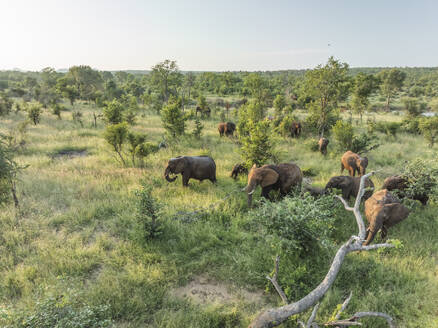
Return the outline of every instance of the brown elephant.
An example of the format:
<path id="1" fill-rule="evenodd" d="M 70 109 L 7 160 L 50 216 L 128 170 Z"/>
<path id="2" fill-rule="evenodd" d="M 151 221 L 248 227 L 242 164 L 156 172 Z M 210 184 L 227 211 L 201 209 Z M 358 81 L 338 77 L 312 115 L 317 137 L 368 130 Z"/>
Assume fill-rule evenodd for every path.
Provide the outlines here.
<path id="1" fill-rule="evenodd" d="M 284 196 L 291 191 L 292 187 L 297 186 L 301 186 L 303 175 L 300 169 L 296 164 L 290 163 L 282 163 L 277 165 L 265 165 L 259 168 L 254 164 L 249 173 L 248 178 L 248 183 L 245 189 L 248 195 L 248 206 L 251 207 L 252 203 L 252 195 L 258 185 L 261 185 L 262 189 L 261 195 L 270 200 L 269 193 L 272 190 L 279 190 L 281 195 Z"/>
<path id="2" fill-rule="evenodd" d="M 168 182 L 172 182 L 176 180 L 177 176 L 173 178 L 169 177 L 170 173 L 175 174 L 182 174 L 182 182 L 183 186 L 188 186 L 188 183 L 191 178 L 201 181 L 207 179 L 214 183 L 216 182 L 216 165 L 214 161 L 211 157 L 207 156 L 181 156 L 170 159 L 164 173 L 164 177 Z"/>
<path id="3" fill-rule="evenodd" d="M 319 150 L 324 156 L 327 154 L 327 147 L 329 143 L 329 140 L 327 138 L 321 137 L 318 142 Z"/>
<path id="4" fill-rule="evenodd" d="M 300 135 L 302 131 L 302 126 L 300 122 L 292 122 L 291 127 L 291 137 L 296 137 L 297 139 Z"/>
<path id="5" fill-rule="evenodd" d="M 348 151 L 343 154 L 343 155 L 341 159 L 341 174 L 345 168 L 349 171 L 350 176 L 355 176 L 356 172 L 357 172 L 359 176 L 361 176 L 365 174 L 368 163 L 368 158 L 366 157 L 362 157 L 357 154 L 352 152 L 353 151 Z"/>
<path id="6" fill-rule="evenodd" d="M 233 136 L 235 129 L 236 131 L 236 126 L 233 122 L 229 122 L 223 123 L 223 122 L 218 124 L 218 130 L 221 137 L 225 134 L 227 136 Z"/>
<path id="7" fill-rule="evenodd" d="M 390 191 L 397 190 L 401 191 L 397 194 L 401 197 L 407 197 L 416 200 L 421 201 L 422 205 L 426 205 L 429 199 L 429 195 L 425 192 L 415 192 L 411 195 L 407 196 L 406 191 L 410 186 L 408 179 L 400 175 L 394 175 L 396 176 L 391 176 L 385 179 L 383 184 L 382 189 L 386 189 Z"/>
<path id="8" fill-rule="evenodd" d="M 316 198 L 322 196 L 326 194 L 326 190 L 324 188 L 316 187 L 309 185 L 304 185 L 303 188 L 304 191 L 309 193 L 312 196 Z"/>
<path id="9" fill-rule="evenodd" d="M 333 188 L 342 190 L 342 197 L 348 201 L 351 197 L 356 197 L 358 193 L 361 179 L 360 177 L 340 176 L 335 176 L 330 179 L 325 188 L 326 191 Z M 371 189 L 365 191 L 363 198 L 365 200 L 369 198 L 373 194 L 374 188 L 374 184 L 368 177 L 365 181 L 365 188 Z"/>
<path id="10" fill-rule="evenodd" d="M 402 221 L 408 217 L 409 211 L 400 201 L 387 190 L 383 189 L 373 194 L 365 203 L 365 214 L 370 226 L 367 229 L 364 245 L 369 245 L 373 240 L 377 232 L 381 229 L 381 238 L 384 239 L 387 235 L 388 228 Z"/>
<path id="11" fill-rule="evenodd" d="M 238 176 L 238 175 L 243 174 L 247 174 L 248 172 L 248 170 L 244 164 L 240 163 L 235 165 L 234 165 L 230 176 L 234 179 L 236 180 Z"/>

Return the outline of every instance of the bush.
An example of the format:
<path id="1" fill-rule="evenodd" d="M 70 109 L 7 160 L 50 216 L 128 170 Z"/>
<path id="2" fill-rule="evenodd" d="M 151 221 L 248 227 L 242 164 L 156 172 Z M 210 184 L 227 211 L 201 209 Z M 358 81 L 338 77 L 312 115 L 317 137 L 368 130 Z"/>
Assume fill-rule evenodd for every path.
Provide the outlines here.
<path id="1" fill-rule="evenodd" d="M 187 118 L 184 114 L 181 109 L 181 100 L 177 99 L 171 98 L 166 106 L 164 106 L 161 112 L 161 118 L 163 125 L 164 129 L 165 129 L 169 136 L 174 137 L 184 134 L 185 130 L 185 123 Z"/>
<path id="2" fill-rule="evenodd" d="M 136 216 L 139 227 L 138 232 L 139 241 L 143 243 L 151 239 L 158 237 L 162 232 L 162 223 L 161 219 L 159 215 L 159 206 L 156 201 L 152 196 L 151 192 L 152 188 L 143 181 L 141 189 L 136 191 L 135 194 L 137 198 L 137 212 Z"/>
<path id="3" fill-rule="evenodd" d="M 417 159 L 405 165 L 401 175 L 407 179 L 408 183 L 408 188 L 404 191 L 402 196 L 406 196 L 409 198 L 415 198 L 415 195 L 419 195 L 423 194 L 430 195 L 430 198 L 434 199 L 435 201 L 438 200 L 438 162 L 435 160 L 429 160 Z"/>
<path id="4" fill-rule="evenodd" d="M 113 147 L 113 149 L 118 155 L 123 165 L 126 165 L 125 159 L 124 159 L 122 154 L 123 146 L 126 140 L 128 134 L 128 130 L 127 123 L 123 121 L 123 123 L 108 125 L 104 133 L 104 137 L 107 142 Z"/>
<path id="5" fill-rule="evenodd" d="M 272 144 L 269 135 L 270 132 L 269 121 L 260 121 L 256 123 L 250 122 L 248 126 L 249 131 L 249 135 L 241 138 L 242 145 L 241 150 L 242 155 L 248 167 L 251 167 L 254 163 L 258 166 L 265 164 L 267 161 L 273 157 Z"/>
<path id="6" fill-rule="evenodd" d="M 61 112 L 66 109 L 61 105 L 56 103 L 57 104 L 54 104 L 51 108 L 52 110 L 52 114 L 56 116 L 57 116 L 58 119 L 61 120 Z"/>
<path id="7" fill-rule="evenodd" d="M 291 136 L 291 132 L 292 124 L 293 122 L 297 121 L 296 117 L 292 115 L 287 115 L 283 117 L 281 121 L 275 129 L 275 131 L 284 137 L 289 136 Z M 275 120 L 274 122 L 274 126 L 276 124 Z"/>
<path id="8" fill-rule="evenodd" d="M 415 98 L 407 97 L 403 97 L 402 101 L 407 112 L 410 117 L 414 117 L 418 116 L 423 112 L 426 110 L 426 105 L 425 103 L 421 103 Z"/>
<path id="9" fill-rule="evenodd" d="M 360 154 L 366 153 L 370 151 L 379 147 L 378 140 L 378 138 L 374 135 L 372 134 L 362 133 L 358 136 L 353 136 L 353 138 L 351 144 L 351 151 Z"/>
<path id="10" fill-rule="evenodd" d="M 433 147 L 436 137 L 437 139 L 438 133 L 438 116 L 427 118 L 422 118 L 419 122 L 419 129 L 429 143 L 429 147 Z"/>
<path id="11" fill-rule="evenodd" d="M 42 106 L 40 103 L 36 102 L 32 102 L 27 104 L 27 109 L 28 117 L 36 126 L 40 121 L 40 116 L 42 112 Z"/>
<path id="12" fill-rule="evenodd" d="M 79 123 L 81 126 L 82 127 L 83 127 L 82 114 L 83 113 L 77 110 L 72 112 L 72 119 L 75 123 Z"/>
<path id="13" fill-rule="evenodd" d="M 23 328 L 81 328 L 85 327 L 90 328 L 103 328 L 112 326 L 111 314 L 109 307 L 105 305 L 93 306 L 72 301 L 65 297 L 51 297 L 41 302 L 38 302 L 36 308 L 33 313 L 26 314 L 22 313 L 12 318 L 13 325 L 10 327 Z"/>
<path id="14" fill-rule="evenodd" d="M 193 131 L 192 134 L 195 138 L 200 138 L 202 134 L 202 131 L 204 127 L 198 117 L 196 117 L 195 120 L 195 126 Z"/>
<path id="15" fill-rule="evenodd" d="M 338 120 L 332 129 L 332 132 L 336 141 L 337 141 L 339 148 L 343 151 L 350 150 L 352 146 L 352 140 L 354 135 L 354 131 L 353 127 L 350 123 L 342 121 L 343 120 Z"/>
<path id="16" fill-rule="evenodd" d="M 2 92 L 0 94 L 0 116 L 7 115 L 11 110 L 13 105 L 13 101 L 8 97 L 8 95 Z"/>
<path id="17" fill-rule="evenodd" d="M 416 134 L 420 134 L 419 123 L 420 122 L 418 118 L 407 118 L 402 121 L 400 126 L 400 130 L 407 133 Z"/>
<path id="18" fill-rule="evenodd" d="M 387 134 L 388 136 L 392 136 L 395 137 L 401 126 L 401 124 L 396 122 L 369 122 L 368 124 L 368 128 L 371 133 L 376 131 Z"/>
<path id="19" fill-rule="evenodd" d="M 104 120 L 107 124 L 116 124 L 121 123 L 123 119 L 122 115 L 123 111 L 123 107 L 121 103 L 114 99 L 110 102 L 107 102 L 103 110 L 103 114 Z"/>

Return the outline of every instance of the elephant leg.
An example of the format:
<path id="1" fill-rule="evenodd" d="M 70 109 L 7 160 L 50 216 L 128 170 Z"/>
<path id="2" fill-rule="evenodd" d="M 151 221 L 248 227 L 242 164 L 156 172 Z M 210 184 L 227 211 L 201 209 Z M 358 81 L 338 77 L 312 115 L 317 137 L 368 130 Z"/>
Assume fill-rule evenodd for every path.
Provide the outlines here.
<path id="1" fill-rule="evenodd" d="M 342 196 L 345 200 L 349 200 L 350 198 L 350 194 L 351 194 L 349 189 L 344 188 L 343 190 L 342 188 Z"/>
<path id="2" fill-rule="evenodd" d="M 270 196 L 269 197 L 269 193 L 272 189 L 272 186 L 268 186 L 263 188 L 262 187 L 262 191 L 261 196 L 262 196 L 267 199 L 271 201 L 272 200 Z"/>
<path id="3" fill-rule="evenodd" d="M 214 176 L 208 179 L 214 184 L 217 182 L 216 176 Z"/>
<path id="4" fill-rule="evenodd" d="M 381 238 L 383 242 L 386 239 L 387 235 L 387 228 L 384 226 L 382 226 L 380 234 L 381 234 Z"/>
<path id="5" fill-rule="evenodd" d="M 342 173 L 345 168 L 342 162 L 341 163 L 341 169 L 340 173 L 342 174 Z"/>
<path id="6" fill-rule="evenodd" d="M 350 176 L 354 177 L 355 175 L 355 169 L 350 167 L 349 172 Z"/>
<path id="7" fill-rule="evenodd" d="M 189 179 L 190 181 L 190 176 L 188 174 L 186 175 L 183 174 L 183 178 L 182 180 L 183 186 L 187 187 L 188 185 Z"/>

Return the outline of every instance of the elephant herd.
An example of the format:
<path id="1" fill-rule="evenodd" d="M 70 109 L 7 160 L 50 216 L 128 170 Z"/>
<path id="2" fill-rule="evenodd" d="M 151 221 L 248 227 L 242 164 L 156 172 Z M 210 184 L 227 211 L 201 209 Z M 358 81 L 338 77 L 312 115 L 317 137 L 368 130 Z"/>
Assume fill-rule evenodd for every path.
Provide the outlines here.
<path id="1" fill-rule="evenodd" d="M 369 224 L 364 246 L 372 242 L 376 234 L 380 229 L 382 238 L 386 237 L 388 228 L 405 219 L 409 214 L 409 210 L 389 191 L 396 190 L 403 191 L 409 187 L 409 182 L 401 176 L 393 176 L 385 179 L 382 190 L 374 192 L 374 184 L 368 177 L 365 181 L 365 192 L 363 198 L 365 202 L 365 214 Z M 260 184 L 262 197 L 271 200 L 270 191 L 277 190 L 283 198 L 294 188 L 300 189 L 303 181 L 303 174 L 300 168 L 294 163 L 282 163 L 280 164 L 269 164 L 258 167 L 254 164 L 249 171 L 244 164 L 235 164 L 232 170 L 231 177 L 236 180 L 239 174 L 249 173 L 247 186 L 242 190 L 247 192 L 248 207 L 252 207 L 252 195 Z M 358 195 L 361 177 L 365 174 L 368 163 L 368 159 L 348 150 L 341 158 L 341 173 L 345 169 L 349 172 L 349 176 L 334 176 L 329 180 L 324 188 L 305 187 L 305 190 L 310 191 L 313 196 L 319 196 L 327 193 L 332 189 L 341 189 L 342 197 L 347 200 Z M 209 180 L 216 184 L 216 164 L 210 156 L 180 156 L 169 160 L 164 172 L 165 179 L 170 182 L 176 181 L 177 176 L 170 177 L 170 174 L 182 174 L 182 185 L 187 187 L 190 179 L 195 179 L 200 181 Z M 425 205 L 428 199 L 426 193 L 412 196 Z M 223 134 L 227 133 L 227 127 L 225 123 Z"/>

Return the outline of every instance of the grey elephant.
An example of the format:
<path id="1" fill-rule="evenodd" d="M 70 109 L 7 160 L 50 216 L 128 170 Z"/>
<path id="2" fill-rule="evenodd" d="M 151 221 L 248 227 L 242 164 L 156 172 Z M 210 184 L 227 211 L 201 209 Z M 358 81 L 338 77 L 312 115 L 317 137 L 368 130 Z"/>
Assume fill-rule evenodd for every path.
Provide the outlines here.
<path id="1" fill-rule="evenodd" d="M 248 183 L 245 189 L 248 195 L 248 206 L 251 207 L 252 203 L 252 195 L 258 185 L 261 185 L 262 189 L 261 195 L 270 200 L 269 193 L 272 190 L 279 190 L 281 195 L 284 196 L 291 191 L 292 187 L 297 186 L 301 186 L 303 175 L 299 167 L 293 163 L 282 163 L 277 165 L 265 165 L 259 168 L 254 164 L 249 173 L 248 178 Z"/>
<path id="2" fill-rule="evenodd" d="M 208 179 L 213 183 L 217 182 L 216 181 L 216 165 L 214 161 L 211 157 L 207 156 L 181 156 L 170 159 L 164 173 L 164 177 L 168 182 L 172 182 L 176 180 L 176 176 L 172 178 L 168 175 L 173 174 L 182 174 L 182 182 L 183 186 L 188 186 L 188 183 L 191 178 L 201 181 Z"/>
<path id="3" fill-rule="evenodd" d="M 348 201 L 351 197 L 356 197 L 358 193 L 360 184 L 361 177 L 341 176 L 335 176 L 330 179 L 325 188 L 326 191 L 333 188 L 342 190 L 342 197 Z M 365 181 L 365 186 L 368 190 L 365 191 L 363 198 L 365 200 L 369 198 L 372 194 L 374 190 L 374 184 L 368 177 Z"/>
<path id="4" fill-rule="evenodd" d="M 373 240 L 377 232 L 381 229 L 381 236 L 383 240 L 387 235 L 387 230 L 391 227 L 407 218 L 409 214 L 409 210 L 393 195 L 388 190 L 384 189 L 373 194 L 365 203 L 365 214 L 370 226 L 367 229 L 364 245 L 370 244 Z"/>

